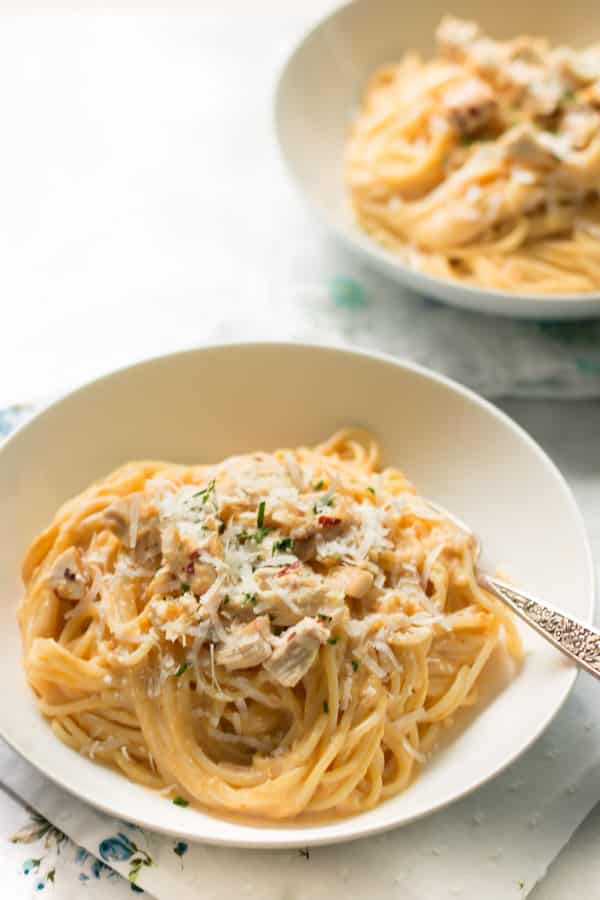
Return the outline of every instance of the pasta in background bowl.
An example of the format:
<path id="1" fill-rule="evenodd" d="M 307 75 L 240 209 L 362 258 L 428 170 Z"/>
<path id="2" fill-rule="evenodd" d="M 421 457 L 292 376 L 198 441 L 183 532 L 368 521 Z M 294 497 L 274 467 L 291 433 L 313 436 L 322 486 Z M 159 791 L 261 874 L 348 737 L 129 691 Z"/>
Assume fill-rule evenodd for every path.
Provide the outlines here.
<path id="1" fill-rule="evenodd" d="M 279 82 L 275 104 L 277 133 L 282 154 L 294 179 L 338 237 L 372 264 L 403 284 L 455 305 L 498 314 L 542 318 L 574 318 L 600 314 L 600 33 L 594 37 L 592 0 L 576 0 L 568 9 L 560 3 L 522 5 L 513 0 L 496 9 L 471 0 L 454 10 L 437 0 L 417 10 L 389 0 L 359 0 L 337 11 L 313 29 L 290 57 Z"/>
<path id="2" fill-rule="evenodd" d="M 502 564 L 520 585 L 588 621 L 592 612 L 593 572 L 587 538 L 572 496 L 552 463 L 520 429 L 486 402 L 440 376 L 372 354 L 297 345 L 255 344 L 207 348 L 148 361 L 98 380 L 55 403 L 18 431 L 0 450 L 0 490 L 4 499 L 0 535 L 0 674 L 11 686 L 0 711 L 0 732 L 24 757 L 63 787 L 120 818 L 189 839 L 249 847 L 303 846 L 352 839 L 411 821 L 445 805 L 498 773 L 539 735 L 560 707 L 573 683 L 576 671 L 539 637 L 517 625 L 525 655 L 516 669 L 498 639 L 506 614 L 472 586 L 470 541 L 413 494 L 408 482 L 474 527 L 487 552 L 486 568 Z M 16 610 L 23 593 L 19 560 L 31 541 L 24 572 L 28 592 L 21 611 L 28 677 L 42 702 L 42 716 L 26 680 Z M 347 423 L 367 429 L 381 450 L 381 470 L 372 441 L 348 435 L 317 444 Z M 297 578 L 312 586 L 307 595 L 281 590 L 278 582 Z M 319 749 L 302 771 L 302 741 Z M 390 733 L 387 716 L 416 715 Z M 225 595 L 218 562 L 235 573 Z M 299 503 L 289 521 L 278 507 L 285 499 Z M 252 495 L 257 475 L 279 482 Z M 174 465 L 123 462 L 143 458 L 174 460 Z M 196 650 L 185 640 L 188 625 L 198 630 Z M 295 786 L 272 792 L 280 773 Z M 418 688 L 412 701 L 402 697 L 401 683 Z M 288 480 L 303 478 L 297 498 Z M 421 649 L 406 653 L 407 634 Z M 250 473 L 244 500 L 235 494 Z M 423 652 L 432 671 L 425 682 Z M 438 644 L 427 655 L 429 636 Z"/>

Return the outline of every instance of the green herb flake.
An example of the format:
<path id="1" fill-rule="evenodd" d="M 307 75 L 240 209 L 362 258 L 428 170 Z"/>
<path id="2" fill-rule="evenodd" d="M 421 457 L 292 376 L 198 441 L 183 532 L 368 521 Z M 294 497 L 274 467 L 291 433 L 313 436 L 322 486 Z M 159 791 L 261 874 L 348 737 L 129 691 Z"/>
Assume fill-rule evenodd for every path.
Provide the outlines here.
<path id="1" fill-rule="evenodd" d="M 313 490 L 316 491 L 320 491 L 324 488 L 325 484 L 324 480 L 322 479 L 321 479 L 313 485 Z"/>
<path id="2" fill-rule="evenodd" d="M 230 601 L 230 597 L 229 595 L 225 595 L 222 605 L 227 605 Z"/>
<path id="3" fill-rule="evenodd" d="M 274 542 L 272 550 L 272 555 L 277 555 L 275 554 L 280 553 L 292 552 L 293 548 L 293 539 L 287 537 L 281 539 Z"/>
<path id="4" fill-rule="evenodd" d="M 374 496 L 376 496 L 376 494 L 375 490 L 372 486 L 368 486 L 366 490 Z"/>
<path id="5" fill-rule="evenodd" d="M 323 707 L 324 713 L 328 714 L 329 712 L 329 705 L 327 700 L 324 700 L 323 705 Z"/>
<path id="6" fill-rule="evenodd" d="M 191 498 L 200 498 L 203 505 L 207 502 L 211 495 L 215 493 L 216 481 L 213 479 L 207 486 L 207 487 L 193 494 Z"/>
<path id="7" fill-rule="evenodd" d="M 354 659 L 352 659 L 351 662 L 352 668 L 355 673 L 357 671 L 359 667 L 359 663 L 358 660 Z"/>
<path id="8" fill-rule="evenodd" d="M 190 591 L 190 586 L 188 583 L 184 582 L 182 582 L 181 585 L 181 590 L 185 593 Z"/>
<path id="9" fill-rule="evenodd" d="M 261 501 L 258 508 L 257 517 L 257 527 L 262 530 L 264 525 L 264 519 L 266 503 L 265 501 Z"/>
<path id="10" fill-rule="evenodd" d="M 186 661 L 181 663 L 175 673 L 175 676 L 178 678 L 182 676 L 190 667 L 190 663 Z"/>
<path id="11" fill-rule="evenodd" d="M 337 644 L 339 640 L 339 637 L 335 636 L 331 637 L 330 637 L 327 642 L 328 644 L 333 645 Z"/>
<path id="12" fill-rule="evenodd" d="M 331 507 L 334 503 L 334 491 L 330 490 L 321 496 L 313 506 L 313 513 L 317 515 L 326 507 Z"/>
<path id="13" fill-rule="evenodd" d="M 328 622 L 332 621 L 332 616 L 326 614 L 321 612 L 317 613 L 317 618 L 322 621 Z"/>
<path id="14" fill-rule="evenodd" d="M 257 600 L 256 594 L 247 592 L 244 594 L 244 598 L 243 605 L 245 606 L 252 605 L 252 606 L 256 604 Z"/>
<path id="15" fill-rule="evenodd" d="M 189 805 L 189 801 L 184 798 L 183 797 L 178 795 L 174 798 L 173 799 L 173 804 L 182 807 L 188 807 Z"/>
<path id="16" fill-rule="evenodd" d="M 260 545 L 266 536 L 270 533 L 272 529 L 268 527 L 261 527 L 254 531 L 251 532 L 244 530 L 237 535 L 237 539 L 240 544 L 244 544 L 248 541 L 253 541 Z"/>

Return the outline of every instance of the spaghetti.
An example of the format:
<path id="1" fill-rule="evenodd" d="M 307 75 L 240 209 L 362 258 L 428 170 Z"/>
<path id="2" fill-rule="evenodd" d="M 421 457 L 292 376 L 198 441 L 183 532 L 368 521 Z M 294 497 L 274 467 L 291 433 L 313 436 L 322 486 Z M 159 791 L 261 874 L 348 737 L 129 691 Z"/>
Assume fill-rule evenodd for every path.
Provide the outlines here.
<path id="1" fill-rule="evenodd" d="M 117 768 L 134 781 L 165 792 L 179 804 L 194 803 L 214 811 L 277 819 L 358 813 L 403 790 L 410 782 L 459 708 L 475 703 L 481 671 L 504 633 L 509 650 L 519 655 L 519 638 L 507 610 L 476 582 L 474 539 L 419 496 L 398 469 L 379 469 L 379 448 L 369 435 L 344 430 L 316 448 L 232 457 L 216 465 L 186 466 L 144 461 L 127 464 L 65 504 L 50 525 L 31 545 L 22 564 L 26 591 L 19 608 L 26 673 L 41 710 L 59 738 L 78 752 Z"/>
<path id="2" fill-rule="evenodd" d="M 521 37 L 500 43 L 487 38 L 475 24 L 447 17 L 437 30 L 438 57 L 426 62 L 414 54 L 377 70 L 369 82 L 345 149 L 345 177 L 358 223 L 366 232 L 412 267 L 469 284 L 512 291 L 548 293 L 573 293 L 600 290 L 600 44 L 583 51 L 551 47 L 544 39 Z"/>

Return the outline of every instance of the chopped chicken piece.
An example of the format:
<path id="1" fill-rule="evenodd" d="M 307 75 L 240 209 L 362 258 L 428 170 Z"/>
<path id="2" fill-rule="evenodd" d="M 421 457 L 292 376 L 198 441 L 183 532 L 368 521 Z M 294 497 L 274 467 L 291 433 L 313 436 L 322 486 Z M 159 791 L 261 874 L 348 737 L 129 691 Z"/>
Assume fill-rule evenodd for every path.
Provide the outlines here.
<path id="1" fill-rule="evenodd" d="M 581 87 L 600 79 L 600 51 L 598 47 L 591 47 L 583 51 L 576 51 L 566 47 L 557 47 L 549 56 L 549 64 L 574 86 Z"/>
<path id="2" fill-rule="evenodd" d="M 260 665 L 271 656 L 271 647 L 269 642 L 270 630 L 270 624 L 267 616 L 262 616 L 245 625 L 234 625 L 221 646 L 216 651 L 216 662 L 229 670 L 249 668 Z"/>
<path id="3" fill-rule="evenodd" d="M 530 124 L 525 124 L 509 131 L 503 144 L 505 152 L 508 158 L 525 166 L 548 169 L 556 167 L 559 161 L 555 153 L 547 147 L 541 138 L 541 133 Z"/>
<path id="4" fill-rule="evenodd" d="M 158 517 L 154 511 L 142 509 L 138 511 L 137 527 L 133 536 L 135 538 L 134 555 L 137 562 L 142 563 L 156 561 L 161 552 L 161 538 Z M 135 499 L 129 498 L 116 501 L 106 508 L 102 515 L 104 523 L 126 547 L 130 547 L 132 535 L 131 520 L 132 502 L 139 502 L 139 496 L 131 495 Z"/>
<path id="5" fill-rule="evenodd" d="M 600 115 L 595 110 L 585 109 L 577 109 L 568 112 L 563 119 L 561 129 L 562 133 L 564 133 L 573 149 L 578 150 L 585 149 L 600 130 Z"/>
<path id="6" fill-rule="evenodd" d="M 213 556 L 222 557 L 220 540 L 217 534 L 209 533 L 201 538 L 193 531 L 188 532 L 170 523 L 164 528 L 162 540 L 162 548 L 165 565 L 183 582 L 189 584 L 191 591 L 197 595 L 201 595 L 209 589 L 216 579 L 216 571 L 214 566 L 200 561 L 201 551 L 205 550 Z"/>
<path id="7" fill-rule="evenodd" d="M 473 77 L 450 87 L 445 93 L 443 99 L 443 109 L 452 125 L 459 131 L 461 135 L 468 136 L 480 131 L 494 116 L 498 108 L 498 104 L 493 92 L 487 84 L 477 77 Z"/>
<path id="8" fill-rule="evenodd" d="M 51 586 L 61 598 L 76 601 L 81 600 L 85 593 L 86 583 L 81 567 L 81 551 L 74 547 L 68 547 L 56 560 L 48 576 L 48 580 Z"/>
<path id="9" fill-rule="evenodd" d="M 330 579 L 336 587 L 344 592 L 348 596 L 359 599 L 365 596 L 373 587 L 374 577 L 368 570 L 352 566 L 341 566 L 331 574 Z"/>
<path id="10" fill-rule="evenodd" d="M 316 536 L 314 535 L 309 537 L 294 539 L 293 546 L 294 553 L 301 561 L 305 562 L 316 557 Z"/>
<path id="11" fill-rule="evenodd" d="M 303 618 L 299 624 L 285 632 L 281 637 L 273 640 L 274 651 L 264 666 L 276 681 L 287 687 L 294 687 L 304 676 L 315 662 L 320 646 L 329 638 L 329 630 L 313 618 Z"/>
<path id="12" fill-rule="evenodd" d="M 261 611 L 268 611 L 275 625 L 286 626 L 295 624 L 306 616 L 316 615 L 326 602 L 328 594 L 328 586 L 323 577 L 307 566 L 303 566 L 299 562 L 285 566 L 278 570 L 263 568 L 256 571 L 255 576 L 259 589 L 257 596 L 257 604 Z"/>

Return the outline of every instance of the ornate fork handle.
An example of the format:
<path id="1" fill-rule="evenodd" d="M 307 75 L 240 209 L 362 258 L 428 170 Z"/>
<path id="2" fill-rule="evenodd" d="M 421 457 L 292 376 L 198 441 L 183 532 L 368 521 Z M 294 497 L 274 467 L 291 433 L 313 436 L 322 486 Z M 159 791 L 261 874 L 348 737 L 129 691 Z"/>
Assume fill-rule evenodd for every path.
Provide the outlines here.
<path id="1" fill-rule="evenodd" d="M 479 579 L 481 584 L 509 606 L 523 619 L 558 649 L 575 661 L 578 665 L 600 680 L 600 631 L 573 618 L 547 604 L 545 604 L 500 580 L 480 572 Z"/>

